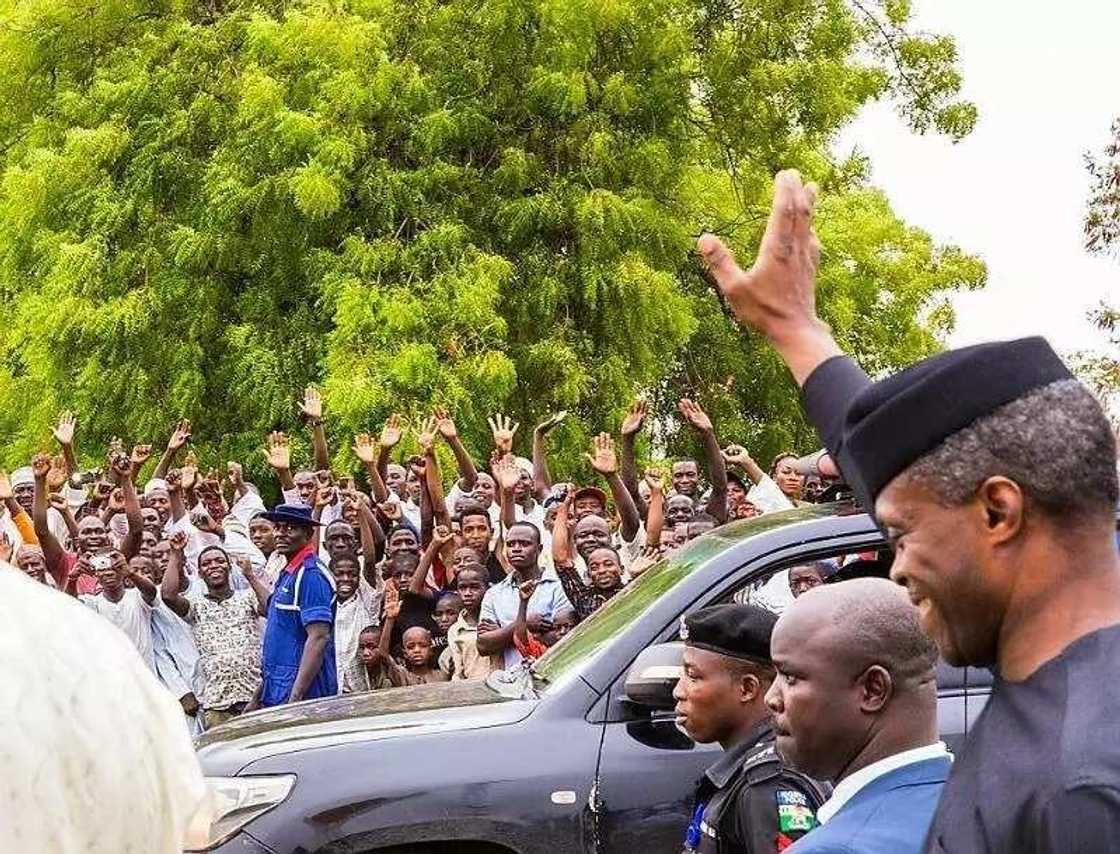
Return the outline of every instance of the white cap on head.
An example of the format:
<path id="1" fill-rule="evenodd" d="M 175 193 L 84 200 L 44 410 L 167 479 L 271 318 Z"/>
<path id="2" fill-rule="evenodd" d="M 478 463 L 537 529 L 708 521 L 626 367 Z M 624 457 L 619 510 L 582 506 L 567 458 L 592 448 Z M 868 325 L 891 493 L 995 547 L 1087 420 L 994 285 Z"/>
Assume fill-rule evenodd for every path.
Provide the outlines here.
<path id="1" fill-rule="evenodd" d="M 516 456 L 518 457 L 514 457 L 514 462 L 516 466 L 531 477 L 533 474 L 533 466 L 531 461 L 527 458 Z"/>
<path id="2" fill-rule="evenodd" d="M 156 491 L 160 491 L 169 492 L 169 486 L 167 481 L 161 478 L 152 478 L 145 485 L 143 493 L 145 497 L 149 496 Z"/>
<path id="3" fill-rule="evenodd" d="M 31 467 L 21 467 L 12 472 L 10 476 L 10 482 L 13 487 L 24 486 L 33 486 L 35 481 L 33 471 Z"/>

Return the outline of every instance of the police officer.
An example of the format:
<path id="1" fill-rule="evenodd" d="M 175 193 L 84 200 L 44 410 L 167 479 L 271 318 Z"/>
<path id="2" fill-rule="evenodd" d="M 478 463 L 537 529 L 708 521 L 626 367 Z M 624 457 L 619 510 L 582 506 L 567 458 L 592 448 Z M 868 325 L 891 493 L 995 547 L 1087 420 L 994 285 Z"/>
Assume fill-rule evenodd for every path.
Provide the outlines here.
<path id="1" fill-rule="evenodd" d="M 699 782 L 693 816 L 686 833 L 684 851 L 716 854 L 780 852 L 816 826 L 816 811 L 828 793 L 810 778 L 785 768 L 776 753 L 765 696 L 776 674 L 770 661 L 770 641 L 777 616 L 755 605 L 727 604 L 702 609 L 684 617 L 681 634 L 685 644 L 681 679 L 674 691 L 678 724 L 698 743 L 719 742 L 725 751 L 720 760 L 707 770 Z"/>
<path id="2" fill-rule="evenodd" d="M 875 383 L 841 349 L 816 311 L 815 282 L 821 247 L 811 227 L 816 189 L 790 170 L 777 175 L 771 218 L 753 268 L 744 272 L 717 238 L 705 234 L 698 247 L 736 318 L 762 333 L 778 351 L 801 388 L 807 415 L 845 476 L 886 534 L 895 553 L 890 577 L 907 588 L 925 630 L 950 664 L 993 667 L 999 675 L 983 713 L 969 732 L 968 750 L 953 767 L 926 840 L 926 850 L 1022 853 L 1113 850 L 1120 819 L 1120 610 L 1120 562 L 1114 534 L 1118 493 L 1115 438 L 1099 404 L 1041 337 L 987 344 L 937 354 Z"/>

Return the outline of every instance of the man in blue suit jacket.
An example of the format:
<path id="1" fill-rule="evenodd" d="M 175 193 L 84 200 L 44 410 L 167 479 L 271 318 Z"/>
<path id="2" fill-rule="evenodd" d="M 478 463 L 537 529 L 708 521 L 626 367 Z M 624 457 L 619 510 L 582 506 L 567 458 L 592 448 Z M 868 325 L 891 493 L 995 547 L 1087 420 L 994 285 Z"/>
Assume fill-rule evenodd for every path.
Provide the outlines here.
<path id="1" fill-rule="evenodd" d="M 834 794 L 818 811 L 819 826 L 786 850 L 791 854 L 920 854 L 951 764 L 951 757 L 938 739 L 935 674 L 938 651 L 919 626 L 918 614 L 902 588 L 884 579 L 868 578 L 821 586 L 799 597 L 780 617 L 772 637 L 772 658 L 778 674 L 765 699 L 773 714 L 779 753 L 792 768 L 835 784 Z"/>

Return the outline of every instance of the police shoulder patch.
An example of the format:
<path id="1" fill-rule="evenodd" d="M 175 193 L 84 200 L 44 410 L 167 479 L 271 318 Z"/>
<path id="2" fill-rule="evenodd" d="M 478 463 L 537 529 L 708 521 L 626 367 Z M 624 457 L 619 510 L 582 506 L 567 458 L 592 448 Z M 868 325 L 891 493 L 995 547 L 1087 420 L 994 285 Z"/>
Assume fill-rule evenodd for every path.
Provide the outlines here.
<path id="1" fill-rule="evenodd" d="M 799 833 L 805 833 L 816 827 L 818 823 L 815 814 L 808 804 L 808 800 L 804 794 L 795 790 L 777 790 L 776 795 L 779 830 L 782 834 Z"/>

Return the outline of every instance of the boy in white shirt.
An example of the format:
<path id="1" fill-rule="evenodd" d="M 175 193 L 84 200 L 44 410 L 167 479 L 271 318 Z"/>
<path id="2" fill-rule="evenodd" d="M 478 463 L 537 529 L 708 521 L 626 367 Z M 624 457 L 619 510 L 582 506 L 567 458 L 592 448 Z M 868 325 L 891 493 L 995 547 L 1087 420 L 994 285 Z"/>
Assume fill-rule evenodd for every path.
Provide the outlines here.
<path id="1" fill-rule="evenodd" d="M 81 595 L 80 601 L 110 621 L 129 637 L 147 666 L 155 673 L 152 631 L 152 615 L 158 590 L 151 580 L 130 568 L 123 554 L 118 549 L 110 549 L 93 555 L 90 559 L 90 564 L 101 587 L 101 593 L 94 595 Z"/>

